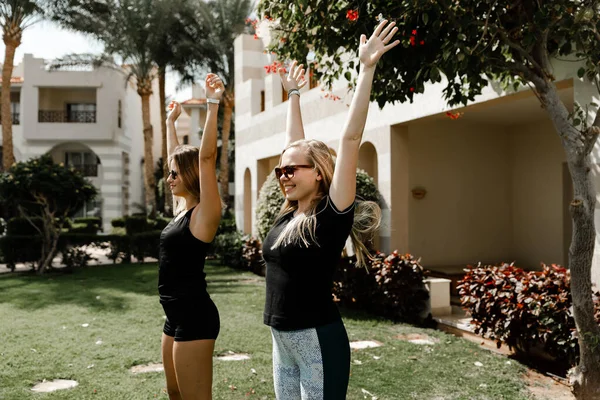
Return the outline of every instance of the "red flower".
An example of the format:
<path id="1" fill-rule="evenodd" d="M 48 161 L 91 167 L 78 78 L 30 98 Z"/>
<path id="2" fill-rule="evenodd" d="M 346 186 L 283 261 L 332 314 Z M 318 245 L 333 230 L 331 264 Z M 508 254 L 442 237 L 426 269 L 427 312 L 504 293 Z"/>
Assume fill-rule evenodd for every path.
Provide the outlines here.
<path id="1" fill-rule="evenodd" d="M 417 35 L 417 30 L 415 29 L 416 30 L 412 30 L 412 35 Z"/>
<path id="2" fill-rule="evenodd" d="M 259 38 L 257 34 L 254 34 L 254 39 L 256 40 L 260 39 Z"/>
<path id="3" fill-rule="evenodd" d="M 463 115 L 463 114 L 464 113 L 460 112 L 453 113 L 449 111 L 445 113 L 450 119 L 455 120 L 459 118 Z"/>
<path id="4" fill-rule="evenodd" d="M 416 40 L 415 36 L 411 36 L 410 38 L 410 42 L 411 46 L 415 46 L 416 44 Z"/>
<path id="5" fill-rule="evenodd" d="M 424 45 L 425 43 L 424 39 L 423 41 L 422 39 L 420 42 L 420 45 Z"/>
<path id="6" fill-rule="evenodd" d="M 415 91 L 414 87 L 411 87 L 409 88 L 410 92 L 414 92 Z"/>
<path id="7" fill-rule="evenodd" d="M 346 16 L 347 19 L 352 22 L 357 20 L 358 18 L 358 10 L 348 10 Z"/>

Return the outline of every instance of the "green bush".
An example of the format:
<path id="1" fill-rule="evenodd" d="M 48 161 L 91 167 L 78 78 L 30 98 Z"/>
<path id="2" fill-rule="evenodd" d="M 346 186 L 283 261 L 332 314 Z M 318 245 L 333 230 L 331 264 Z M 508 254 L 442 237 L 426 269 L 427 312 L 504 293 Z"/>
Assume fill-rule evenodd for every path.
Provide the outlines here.
<path id="1" fill-rule="evenodd" d="M 460 292 L 462 306 L 469 311 L 476 327 L 475 333 L 495 339 L 499 348 L 502 343 L 523 353 L 527 353 L 541 349 L 549 356 L 562 365 L 565 371 L 578 362 L 579 356 L 579 349 L 575 323 L 573 316 L 570 283 L 570 270 L 557 265 L 548 266 L 543 264 L 543 271 L 526 271 L 511 264 L 503 264 L 496 266 L 482 265 L 470 267 L 458 287 Z M 600 324 L 600 292 L 594 289 L 593 294 L 596 321 Z"/>
<path id="2" fill-rule="evenodd" d="M 213 253 L 220 259 L 222 264 L 238 269 L 243 269 L 242 248 L 242 242 L 243 236 L 241 232 L 233 231 L 234 232 L 223 233 L 215 237 L 213 244 Z"/>
<path id="3" fill-rule="evenodd" d="M 2 218 L 0 218 L 0 235 L 3 235 L 5 233 L 6 229 L 6 221 Z"/>
<path id="4" fill-rule="evenodd" d="M 7 235 L 15 235 L 19 236 L 28 235 L 39 235 L 43 230 L 43 219 L 40 217 L 30 217 L 31 223 L 26 218 L 22 217 L 15 217 L 8 220 L 7 225 Z M 35 228 L 36 226 L 39 230 L 39 231 Z M 33 223 L 35 227 L 31 225 Z"/>
<path id="5" fill-rule="evenodd" d="M 97 217 L 82 217 L 78 218 L 73 219 L 71 228 L 69 230 L 70 232 L 89 233 L 96 233 L 102 230 L 102 222 L 101 218 Z"/>
<path id="6" fill-rule="evenodd" d="M 356 261 L 355 257 L 346 257 L 342 258 L 340 267 L 334 272 L 334 286 L 333 290 L 334 300 L 344 307 L 363 310 L 375 315 L 382 316 L 393 321 L 399 321 L 423 325 L 431 324 L 431 314 L 427 313 L 428 307 L 429 293 L 423 281 L 424 277 L 423 268 L 413 256 L 409 254 L 402 255 L 395 251 L 389 255 L 378 253 L 367 264 L 367 268 L 355 266 Z"/>
<path id="7" fill-rule="evenodd" d="M 154 220 L 151 220 L 152 231 L 153 230 L 158 230 L 162 231 L 169 223 L 172 220 L 169 218 L 165 218 L 159 217 Z"/>
<path id="8" fill-rule="evenodd" d="M 10 269 L 14 270 L 15 265 L 18 263 L 37 262 L 41 258 L 42 238 L 38 235 L 7 235 L 0 238 L 0 251 L 3 255 L 3 259 Z"/>
<path id="9" fill-rule="evenodd" d="M 132 235 L 140 233 L 149 231 L 151 229 L 151 225 L 149 221 L 145 215 L 143 216 L 129 216 L 125 218 L 125 226 L 127 235 Z"/>
<path id="10" fill-rule="evenodd" d="M 248 270 L 260 276 L 265 276 L 266 270 L 266 265 L 263 259 L 262 254 L 262 246 L 260 240 L 254 237 L 249 237 L 243 238 L 242 257 L 244 265 L 244 269 Z"/>
<path id="11" fill-rule="evenodd" d="M 102 219 L 99 217 L 77 217 L 79 218 L 74 218 L 72 222 L 75 223 L 93 225 L 97 226 L 99 229 L 102 225 Z"/>
<path id="12" fill-rule="evenodd" d="M 95 225 L 83 223 L 73 223 L 71 227 L 68 231 L 68 232 L 75 233 L 85 233 L 94 234 L 98 232 L 98 228 Z"/>
<path id="13" fill-rule="evenodd" d="M 116 218 L 111 221 L 111 223 L 112 227 L 117 228 L 125 228 L 125 218 L 127 217 L 119 217 L 121 218 Z"/>
<path id="14" fill-rule="evenodd" d="M 129 235 L 130 249 L 131 254 L 136 257 L 139 262 L 143 262 L 145 257 L 159 258 L 160 242 L 160 237 L 161 231 L 157 230 L 149 231 Z"/>
<path id="15" fill-rule="evenodd" d="M 114 234 L 110 241 L 110 251 L 107 257 L 115 263 L 120 260 L 122 262 L 131 262 L 131 252 L 130 237 L 126 235 L 120 235 Z"/>
<path id="16" fill-rule="evenodd" d="M 92 256 L 87 252 L 85 248 L 79 247 L 72 247 L 62 252 L 62 264 L 68 269 L 70 269 L 86 267 L 90 261 L 94 260 L 96 262 L 97 258 Z"/>
<path id="17" fill-rule="evenodd" d="M 278 181 L 275 176 L 274 172 L 271 172 L 264 183 L 260 190 L 257 205 L 256 215 L 258 236 L 260 240 L 264 240 L 268 232 L 271 228 L 277 216 L 284 201 L 284 197 L 280 189 Z M 363 169 L 357 169 L 357 199 L 367 201 L 375 201 L 382 207 L 382 198 L 372 178 Z"/>

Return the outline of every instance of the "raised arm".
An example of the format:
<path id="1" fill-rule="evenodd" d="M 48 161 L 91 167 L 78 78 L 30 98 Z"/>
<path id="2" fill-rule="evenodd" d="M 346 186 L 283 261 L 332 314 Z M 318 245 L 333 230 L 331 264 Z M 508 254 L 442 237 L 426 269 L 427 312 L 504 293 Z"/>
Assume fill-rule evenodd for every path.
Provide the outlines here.
<path id="1" fill-rule="evenodd" d="M 166 124 L 167 128 L 167 154 L 169 158 L 173 153 L 176 147 L 179 145 L 176 132 L 175 123 L 177 119 L 181 113 L 181 106 L 177 101 L 172 101 L 169 105 L 170 112 L 167 118 Z M 169 161 L 164 160 L 165 164 Z"/>
<path id="2" fill-rule="evenodd" d="M 206 120 L 201 142 L 199 158 L 200 202 L 192 214 L 190 225 L 190 230 L 195 237 L 205 242 L 211 242 L 215 236 L 221 217 L 221 200 L 218 189 L 216 170 L 217 148 L 217 122 L 219 103 L 224 91 L 224 84 L 216 74 L 208 73 L 206 79 L 207 112 Z"/>
<path id="3" fill-rule="evenodd" d="M 383 20 L 376 28 L 371 37 L 367 40 L 365 35 L 361 35 L 359 48 L 360 70 L 354 95 L 352 99 L 348 116 L 342 131 L 332 183 L 329 194 L 334 205 L 340 210 L 346 209 L 354 202 L 356 191 L 356 170 L 358 161 L 359 149 L 366 121 L 370 99 L 370 93 L 376 65 L 381 56 L 399 43 L 399 39 L 388 44 L 398 30 L 393 22 L 386 27 L 387 20 Z"/>
<path id="4" fill-rule="evenodd" d="M 294 141 L 303 139 L 305 138 L 300 106 L 300 95 L 299 90 L 307 84 L 304 75 L 305 71 L 302 64 L 298 65 L 295 59 L 290 66 L 288 74 L 286 76 L 284 67 L 279 69 L 279 73 L 283 88 L 289 94 L 288 105 L 288 110 L 286 128 L 286 135 L 284 148 Z"/>

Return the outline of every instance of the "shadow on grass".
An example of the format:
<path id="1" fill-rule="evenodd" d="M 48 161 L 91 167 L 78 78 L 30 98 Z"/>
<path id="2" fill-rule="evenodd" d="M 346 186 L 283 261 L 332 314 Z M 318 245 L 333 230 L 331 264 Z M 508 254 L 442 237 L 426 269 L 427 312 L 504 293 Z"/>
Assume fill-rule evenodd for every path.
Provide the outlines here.
<path id="1" fill-rule="evenodd" d="M 5 293 L 10 295 L 0 296 L 0 304 L 10 304 L 22 309 L 29 310 L 39 309 L 58 304 L 73 304 L 94 309 L 99 311 L 116 312 L 122 313 L 128 310 L 130 303 L 127 297 L 132 294 L 143 295 L 158 298 L 157 284 L 158 276 L 158 267 L 155 262 L 145 264 L 119 264 L 88 267 L 68 272 L 61 270 L 56 270 L 42 276 L 31 274 L 22 274 L 14 275 L 10 274 L 0 277 L 0 293 Z M 222 266 L 206 263 L 207 277 L 210 293 L 233 293 L 248 284 L 234 283 L 249 279 L 251 275 Z"/>

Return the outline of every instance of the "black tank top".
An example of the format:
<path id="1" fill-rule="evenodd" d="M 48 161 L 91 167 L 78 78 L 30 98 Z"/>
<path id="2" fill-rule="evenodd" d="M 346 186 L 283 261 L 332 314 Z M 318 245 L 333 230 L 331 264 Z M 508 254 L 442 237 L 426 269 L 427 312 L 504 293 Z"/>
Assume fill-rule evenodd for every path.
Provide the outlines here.
<path id="1" fill-rule="evenodd" d="M 159 269 L 158 289 L 161 303 L 166 303 L 182 299 L 207 297 L 206 284 L 204 268 L 206 254 L 210 244 L 202 241 L 193 236 L 189 228 L 191 216 L 194 207 L 179 218 L 174 218 L 163 230 L 160 236 Z"/>

